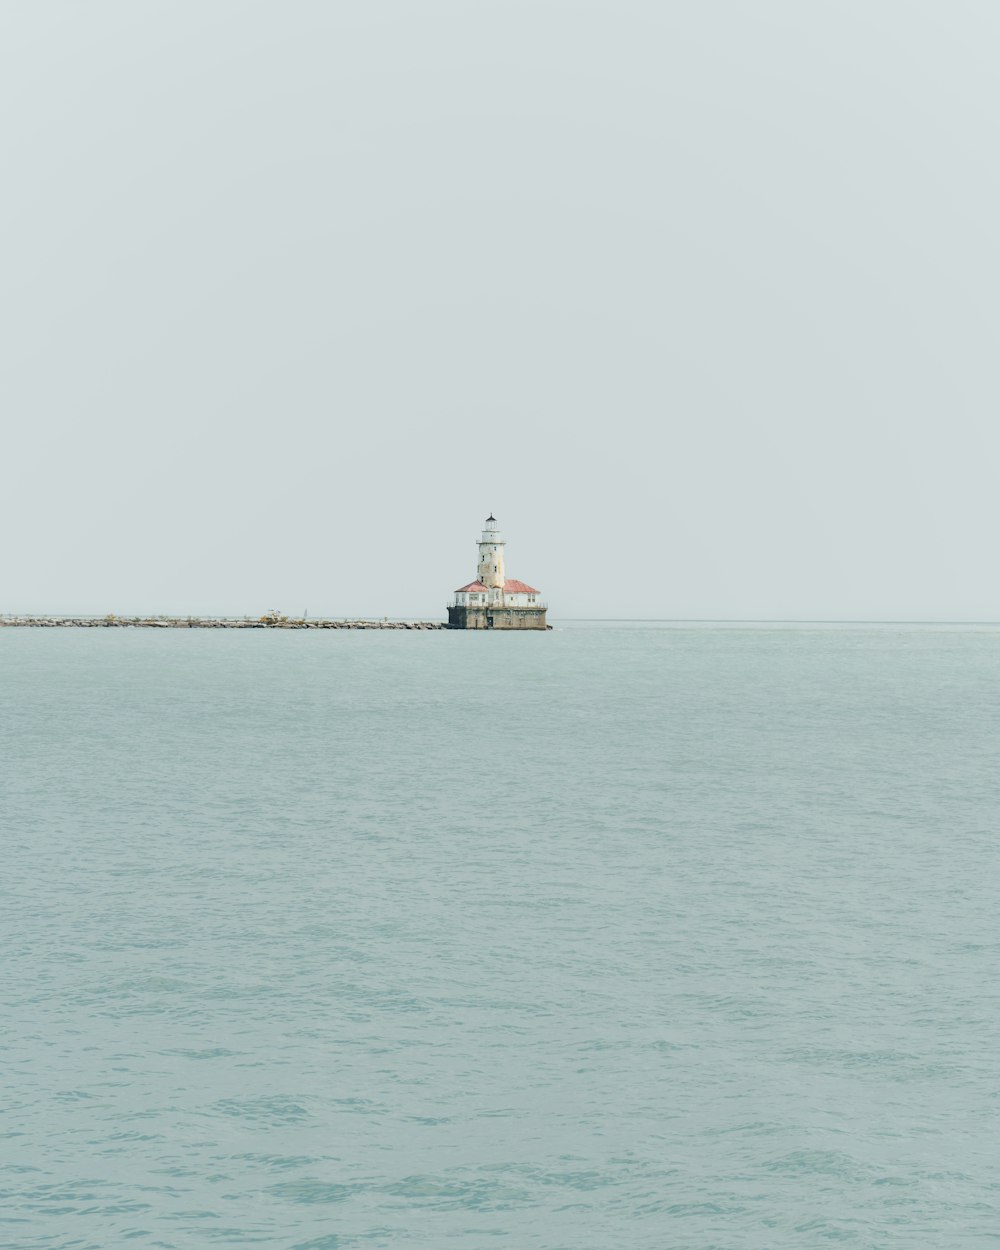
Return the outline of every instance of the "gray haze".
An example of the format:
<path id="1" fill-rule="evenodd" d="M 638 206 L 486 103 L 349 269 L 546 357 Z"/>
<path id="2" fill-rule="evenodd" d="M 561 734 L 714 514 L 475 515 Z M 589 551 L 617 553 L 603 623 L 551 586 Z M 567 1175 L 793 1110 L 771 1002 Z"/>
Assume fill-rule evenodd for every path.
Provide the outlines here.
<path id="1" fill-rule="evenodd" d="M 993 2 L 522 2 L 30 2 L 0 9 L 2 539 L 0 610 L 292 612 L 441 615 L 449 593 L 475 574 L 475 537 L 491 508 L 508 532 L 508 573 L 542 588 L 558 616 L 997 619 L 1000 140 L 1000 8 Z"/>

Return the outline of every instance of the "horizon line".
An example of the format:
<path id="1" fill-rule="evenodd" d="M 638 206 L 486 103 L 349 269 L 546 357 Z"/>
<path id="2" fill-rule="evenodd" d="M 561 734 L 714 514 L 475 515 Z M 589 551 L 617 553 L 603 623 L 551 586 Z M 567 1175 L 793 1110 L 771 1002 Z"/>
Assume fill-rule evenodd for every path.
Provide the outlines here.
<path id="1" fill-rule="evenodd" d="M 769 618 L 731 618 L 719 617 L 701 618 L 625 617 L 621 618 L 563 617 L 563 620 L 612 622 L 635 621 L 669 623 L 751 623 L 766 624 L 787 623 L 812 624 L 1000 624 L 1000 619 L 930 618 L 797 618 L 791 617 Z"/>
<path id="2" fill-rule="evenodd" d="M 775 625 L 780 624 L 803 625 L 818 624 L 859 625 L 973 625 L 1000 626 L 1000 619 L 986 618 L 840 618 L 831 617 L 815 618 L 781 617 L 768 618 L 754 617 L 640 617 L 636 616 L 616 617 L 579 617 L 557 616 L 552 619 L 568 622 L 599 623 L 726 624 L 730 625 L 747 624 Z M 37 618 L 75 616 L 100 619 L 110 615 L 126 619 L 136 613 L 105 613 L 50 611 L 0 611 L 0 619 L 32 617 Z M 151 617 L 185 619 L 200 617 L 204 619 L 257 619 L 257 613 L 231 613 L 154 612 L 137 614 Z M 402 614 L 389 617 L 384 611 L 371 616 L 355 613 L 332 616 L 318 614 L 312 619 L 327 619 L 414 620 L 427 618 Z"/>

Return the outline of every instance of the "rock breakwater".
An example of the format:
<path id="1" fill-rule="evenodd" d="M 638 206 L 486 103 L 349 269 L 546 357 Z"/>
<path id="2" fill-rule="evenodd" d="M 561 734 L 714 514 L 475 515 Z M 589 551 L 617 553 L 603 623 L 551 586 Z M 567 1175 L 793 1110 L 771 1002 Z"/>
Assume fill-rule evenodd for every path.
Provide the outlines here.
<path id="1" fill-rule="evenodd" d="M 446 622 L 404 621 L 384 619 L 296 619 L 270 614 L 259 618 L 170 617 L 166 616 L 134 617 L 111 615 L 100 617 L 76 616 L 41 616 L 7 615 L 0 616 L 0 627 L 66 628 L 247 629 L 335 629 L 368 630 L 394 629 L 399 630 L 440 630 L 449 628 Z"/>

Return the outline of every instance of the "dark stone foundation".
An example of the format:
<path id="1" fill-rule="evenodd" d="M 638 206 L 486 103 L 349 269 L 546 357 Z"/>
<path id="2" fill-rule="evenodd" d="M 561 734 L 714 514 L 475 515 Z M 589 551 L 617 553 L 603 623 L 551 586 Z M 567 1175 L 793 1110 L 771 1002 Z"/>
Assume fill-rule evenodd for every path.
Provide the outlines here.
<path id="1" fill-rule="evenodd" d="M 448 609 L 448 628 L 455 629 L 484 630 L 490 629 L 503 630 L 547 630 L 545 607 L 451 606 Z"/>

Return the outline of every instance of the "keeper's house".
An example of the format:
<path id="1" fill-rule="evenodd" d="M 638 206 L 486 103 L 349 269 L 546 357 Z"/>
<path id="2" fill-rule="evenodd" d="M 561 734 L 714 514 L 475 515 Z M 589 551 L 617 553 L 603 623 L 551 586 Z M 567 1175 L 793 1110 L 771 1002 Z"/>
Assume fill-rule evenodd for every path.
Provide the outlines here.
<path id="1" fill-rule="evenodd" d="M 546 629 L 546 606 L 539 591 L 523 582 L 506 578 L 504 555 L 505 542 L 498 530 L 496 520 L 492 515 L 487 518 L 478 546 L 479 558 L 476 580 L 458 589 L 453 603 L 448 609 L 450 629 Z"/>

